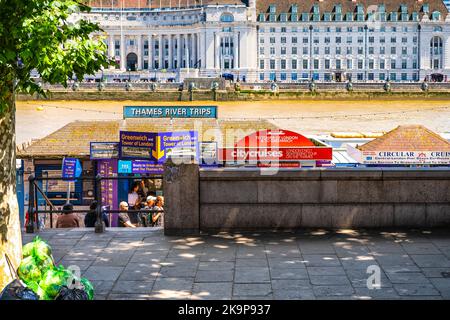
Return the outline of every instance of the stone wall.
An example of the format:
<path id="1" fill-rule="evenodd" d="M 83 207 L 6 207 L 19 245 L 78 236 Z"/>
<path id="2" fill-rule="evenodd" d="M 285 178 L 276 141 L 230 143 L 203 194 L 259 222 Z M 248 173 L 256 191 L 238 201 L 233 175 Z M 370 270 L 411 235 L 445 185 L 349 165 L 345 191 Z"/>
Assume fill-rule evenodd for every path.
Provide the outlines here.
<path id="1" fill-rule="evenodd" d="M 184 212 L 180 213 L 168 211 L 167 216 L 183 214 L 185 219 L 198 221 L 198 231 L 237 230 L 294 229 L 310 227 L 323 228 L 432 227 L 450 226 L 450 169 L 392 169 L 371 168 L 362 170 L 348 169 L 340 169 L 281 171 L 274 175 L 261 175 L 258 170 L 233 171 L 227 170 L 201 170 L 199 174 L 199 199 L 198 214 L 196 207 L 191 218 L 187 219 Z M 183 229 L 180 224 L 174 228 L 170 225 L 172 233 Z M 190 232 L 195 231 L 189 226 Z M 168 203 L 172 200 L 167 198 Z"/>

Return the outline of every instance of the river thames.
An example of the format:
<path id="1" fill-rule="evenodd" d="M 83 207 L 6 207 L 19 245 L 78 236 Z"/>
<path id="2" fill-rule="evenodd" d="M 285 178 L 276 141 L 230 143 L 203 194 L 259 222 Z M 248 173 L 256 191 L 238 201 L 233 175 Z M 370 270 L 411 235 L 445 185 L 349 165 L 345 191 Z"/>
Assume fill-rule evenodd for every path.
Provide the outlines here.
<path id="1" fill-rule="evenodd" d="M 71 122 L 77 120 L 122 119 L 122 109 L 124 105 L 218 105 L 219 119 L 247 119 L 251 120 L 266 119 L 281 128 L 296 131 L 303 134 L 328 134 L 332 132 L 379 132 L 388 131 L 399 125 L 410 124 L 421 124 L 438 133 L 450 132 L 450 100 L 370 100 L 332 101 L 328 100 L 256 101 L 223 102 L 211 101 L 184 102 L 126 101 L 74 101 L 17 101 L 16 129 L 17 135 L 16 139 L 18 144 L 43 137 Z"/>

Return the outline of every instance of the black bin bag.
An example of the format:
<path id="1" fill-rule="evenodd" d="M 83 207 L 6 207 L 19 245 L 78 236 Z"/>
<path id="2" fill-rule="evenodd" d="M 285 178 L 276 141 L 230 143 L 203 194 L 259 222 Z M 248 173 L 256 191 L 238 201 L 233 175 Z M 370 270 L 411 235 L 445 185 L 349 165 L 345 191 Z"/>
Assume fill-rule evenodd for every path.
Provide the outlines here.
<path id="1" fill-rule="evenodd" d="M 62 286 L 58 294 L 55 299 L 56 300 L 89 300 L 88 295 L 84 290 L 76 288 L 71 289 L 66 286 Z"/>
<path id="2" fill-rule="evenodd" d="M 5 253 L 5 259 L 7 262 L 11 273 L 15 279 L 11 282 L 1 291 L 0 296 L 0 300 L 39 300 L 38 296 L 30 289 L 25 286 L 18 278 L 16 273 L 8 256 Z"/>

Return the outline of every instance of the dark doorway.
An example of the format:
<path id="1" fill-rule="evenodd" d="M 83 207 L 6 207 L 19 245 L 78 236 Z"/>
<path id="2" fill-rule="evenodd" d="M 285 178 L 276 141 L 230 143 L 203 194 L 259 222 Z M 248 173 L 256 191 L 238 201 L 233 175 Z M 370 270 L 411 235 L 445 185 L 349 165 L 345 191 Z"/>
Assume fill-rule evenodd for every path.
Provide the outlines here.
<path id="1" fill-rule="evenodd" d="M 336 73 L 335 74 L 335 81 L 338 82 L 342 82 L 342 73 L 338 72 Z"/>
<path id="2" fill-rule="evenodd" d="M 135 53 L 131 53 L 127 55 L 127 70 L 132 71 L 136 71 L 137 65 L 137 60 L 138 58 L 136 54 Z"/>
<path id="3" fill-rule="evenodd" d="M 436 73 L 431 75 L 431 81 L 434 82 L 443 82 L 444 78 L 443 74 L 440 74 Z"/>

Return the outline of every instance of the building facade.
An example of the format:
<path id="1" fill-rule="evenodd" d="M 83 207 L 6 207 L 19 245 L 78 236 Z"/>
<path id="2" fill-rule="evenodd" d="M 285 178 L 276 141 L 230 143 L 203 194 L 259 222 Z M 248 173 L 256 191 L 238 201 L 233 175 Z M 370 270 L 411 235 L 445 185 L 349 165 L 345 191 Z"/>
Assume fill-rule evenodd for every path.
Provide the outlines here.
<path id="1" fill-rule="evenodd" d="M 245 1 L 229 0 L 126 0 L 88 1 L 93 10 L 80 17 L 99 23 L 103 29 L 109 55 L 116 60 L 117 66 L 103 72 L 118 76 L 131 75 L 153 80 L 172 79 L 179 82 L 186 77 L 213 77 L 222 76 L 236 80 L 255 82 L 279 81 L 288 82 L 308 81 L 312 79 L 319 81 L 424 81 L 450 81 L 450 16 L 445 4 L 440 0 L 359 1 L 355 0 L 249 0 Z"/>

